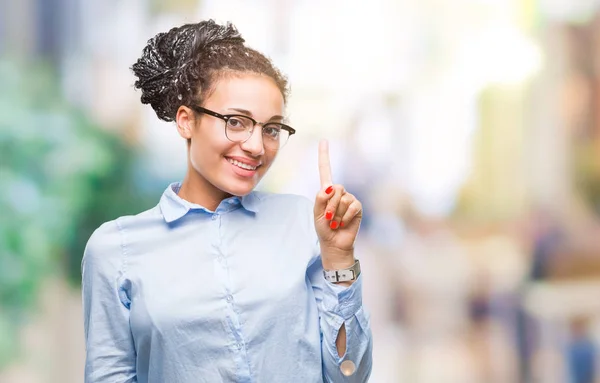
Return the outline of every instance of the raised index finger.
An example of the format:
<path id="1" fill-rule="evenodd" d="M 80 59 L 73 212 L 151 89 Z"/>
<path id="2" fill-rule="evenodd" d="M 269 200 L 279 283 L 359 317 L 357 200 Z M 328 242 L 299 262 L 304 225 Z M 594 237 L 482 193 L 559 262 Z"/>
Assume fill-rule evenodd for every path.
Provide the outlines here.
<path id="1" fill-rule="evenodd" d="M 327 140 L 322 140 L 319 144 L 319 156 L 318 161 L 321 186 L 322 187 L 328 186 L 333 184 L 332 179 L 330 163 L 329 154 L 329 148 Z"/>

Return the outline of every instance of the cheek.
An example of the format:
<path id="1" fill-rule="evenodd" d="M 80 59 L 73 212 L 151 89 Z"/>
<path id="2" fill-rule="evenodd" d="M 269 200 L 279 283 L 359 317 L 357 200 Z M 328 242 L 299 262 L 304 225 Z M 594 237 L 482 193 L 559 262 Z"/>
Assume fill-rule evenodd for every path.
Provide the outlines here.
<path id="1" fill-rule="evenodd" d="M 263 173 L 267 171 L 273 164 L 276 158 L 277 153 L 266 153 L 263 162 L 265 166 L 263 166 Z"/>
<path id="2" fill-rule="evenodd" d="M 270 162 L 274 162 L 278 155 L 279 151 L 272 151 L 274 152 L 269 151 L 271 152 L 266 152 L 266 156 L 269 158 Z"/>
<path id="3" fill-rule="evenodd" d="M 211 138 L 201 137 L 198 135 L 192 139 L 189 155 L 192 166 L 198 171 L 202 173 L 210 172 L 216 168 L 223 159 L 223 154 L 227 149 L 227 143 L 220 142 Z"/>

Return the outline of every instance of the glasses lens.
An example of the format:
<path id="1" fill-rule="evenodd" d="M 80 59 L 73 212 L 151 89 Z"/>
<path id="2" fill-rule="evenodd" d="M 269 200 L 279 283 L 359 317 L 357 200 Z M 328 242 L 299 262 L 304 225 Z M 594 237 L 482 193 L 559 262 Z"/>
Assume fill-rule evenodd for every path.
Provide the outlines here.
<path id="1" fill-rule="evenodd" d="M 266 147 L 272 150 L 281 148 L 286 144 L 289 138 L 289 134 L 288 130 L 284 129 L 281 124 L 272 123 L 264 125 L 263 130 L 263 140 L 265 147 Z"/>
<path id="2" fill-rule="evenodd" d="M 233 116 L 228 119 L 226 123 L 226 135 L 228 139 L 234 142 L 239 142 L 244 141 L 248 138 L 253 126 L 253 122 L 248 118 L 241 116 Z"/>

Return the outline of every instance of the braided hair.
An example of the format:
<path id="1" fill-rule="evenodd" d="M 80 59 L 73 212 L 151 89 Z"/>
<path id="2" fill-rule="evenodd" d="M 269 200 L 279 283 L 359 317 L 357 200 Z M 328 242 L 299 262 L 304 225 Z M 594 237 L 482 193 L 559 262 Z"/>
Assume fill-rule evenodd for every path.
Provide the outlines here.
<path id="1" fill-rule="evenodd" d="M 142 91 L 141 103 L 150 104 L 159 118 L 165 121 L 171 121 L 175 119 L 178 108 L 182 105 L 201 104 L 211 91 L 216 81 L 228 72 L 248 72 L 266 75 L 274 79 L 286 102 L 289 91 L 287 80 L 265 55 L 244 45 L 244 40 L 233 24 L 220 25 L 211 20 L 191 24 L 186 24 L 158 34 L 149 40 L 140 57 L 131 69 L 137 78 L 133 87 Z"/>

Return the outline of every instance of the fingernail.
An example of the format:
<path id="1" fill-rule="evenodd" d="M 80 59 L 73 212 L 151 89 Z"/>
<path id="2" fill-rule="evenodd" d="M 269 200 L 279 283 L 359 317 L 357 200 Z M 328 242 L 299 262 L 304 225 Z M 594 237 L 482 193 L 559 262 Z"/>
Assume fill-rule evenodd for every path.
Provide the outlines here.
<path id="1" fill-rule="evenodd" d="M 333 186 L 330 186 L 325 190 L 326 194 L 330 194 L 333 190 Z"/>
<path id="2" fill-rule="evenodd" d="M 330 225 L 331 229 L 336 229 L 338 227 L 338 223 L 336 221 L 332 221 Z"/>
<path id="3" fill-rule="evenodd" d="M 344 227 L 345 226 L 344 222 L 341 222 L 340 225 L 340 227 Z"/>
<path id="4" fill-rule="evenodd" d="M 328 211 L 328 213 L 327 211 L 325 217 L 327 220 L 331 220 L 333 217 L 333 213 Z"/>

